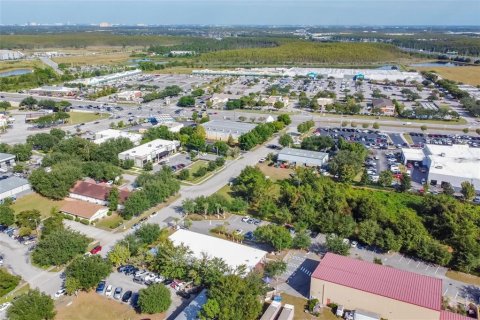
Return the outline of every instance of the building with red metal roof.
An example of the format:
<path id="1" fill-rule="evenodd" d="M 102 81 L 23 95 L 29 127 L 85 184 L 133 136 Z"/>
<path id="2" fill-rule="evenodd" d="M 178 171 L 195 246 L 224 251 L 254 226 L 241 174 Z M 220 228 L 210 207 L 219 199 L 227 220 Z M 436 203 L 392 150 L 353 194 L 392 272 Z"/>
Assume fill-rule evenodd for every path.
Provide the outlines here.
<path id="1" fill-rule="evenodd" d="M 397 269 L 331 253 L 327 253 L 311 276 L 310 295 L 318 299 L 324 304 L 335 303 L 352 310 L 359 308 L 377 313 L 388 320 L 405 320 L 409 319 L 424 320 L 464 320 L 455 318 L 449 318 L 446 312 L 441 311 L 442 293 L 442 281 L 439 279 Z"/>

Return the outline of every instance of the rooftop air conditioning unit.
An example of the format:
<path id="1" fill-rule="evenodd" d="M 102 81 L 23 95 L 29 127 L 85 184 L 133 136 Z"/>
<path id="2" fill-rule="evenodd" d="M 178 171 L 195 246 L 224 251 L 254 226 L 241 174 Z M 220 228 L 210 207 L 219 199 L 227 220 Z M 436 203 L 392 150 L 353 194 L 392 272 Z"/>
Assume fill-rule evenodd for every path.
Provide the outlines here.
<path id="1" fill-rule="evenodd" d="M 445 153 L 441 153 L 440 156 L 445 157 L 447 155 Z"/>
<path id="2" fill-rule="evenodd" d="M 443 166 L 439 165 L 435 166 L 436 169 L 443 169 Z"/>

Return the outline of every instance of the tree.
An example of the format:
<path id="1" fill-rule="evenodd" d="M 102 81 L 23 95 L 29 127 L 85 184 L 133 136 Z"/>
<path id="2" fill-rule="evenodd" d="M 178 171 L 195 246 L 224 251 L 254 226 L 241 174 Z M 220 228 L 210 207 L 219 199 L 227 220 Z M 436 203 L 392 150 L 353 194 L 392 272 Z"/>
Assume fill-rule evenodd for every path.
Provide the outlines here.
<path id="1" fill-rule="evenodd" d="M 111 188 L 109 193 L 108 196 L 108 206 L 110 211 L 116 211 L 118 207 L 119 201 L 119 191 L 117 187 L 112 187 L 114 188 Z"/>
<path id="2" fill-rule="evenodd" d="M 82 234 L 68 229 L 63 230 L 58 230 L 46 236 L 39 241 L 32 254 L 32 259 L 34 263 L 43 266 L 49 266 L 54 265 L 59 266 L 65 264 L 77 255 L 85 253 L 90 240 Z"/>
<path id="3" fill-rule="evenodd" d="M 282 134 L 284 135 L 280 136 L 279 141 L 280 145 L 282 145 L 284 147 L 290 147 L 294 142 L 292 137 L 288 134 Z"/>
<path id="4" fill-rule="evenodd" d="M 54 306 L 54 302 L 51 297 L 46 294 L 42 293 L 37 289 L 31 290 L 25 294 L 21 295 L 16 299 L 12 301 L 12 305 L 8 308 L 7 313 L 7 318 L 11 320 L 53 320 L 56 314 Z"/>
<path id="5" fill-rule="evenodd" d="M 307 231 L 303 229 L 299 231 L 298 231 L 293 239 L 293 247 L 297 249 L 307 249 L 309 248 L 311 244 L 311 240 L 310 236 L 307 232 Z"/>
<path id="6" fill-rule="evenodd" d="M 371 179 L 369 175 L 368 174 L 367 169 L 365 168 L 362 174 L 361 181 L 360 179 L 360 184 L 365 185 L 367 185 L 371 183 Z"/>
<path id="7" fill-rule="evenodd" d="M 353 179 L 361 169 L 363 161 L 358 153 L 348 150 L 340 150 L 330 162 L 330 170 L 332 174 L 337 175 L 339 180 L 344 182 L 348 182 L 353 180 Z"/>
<path id="8" fill-rule="evenodd" d="M 41 237 L 44 238 L 50 234 L 56 231 L 60 230 L 64 230 L 63 219 L 62 215 L 56 212 L 54 212 L 51 216 L 43 221 L 43 225 L 42 230 Z"/>
<path id="9" fill-rule="evenodd" d="M 194 107 L 195 105 L 195 98 L 192 96 L 184 96 L 180 98 L 177 103 L 177 106 L 182 107 Z"/>
<path id="10" fill-rule="evenodd" d="M 145 171 L 152 171 L 153 169 L 153 165 L 151 161 L 148 161 L 144 164 L 143 169 Z"/>
<path id="11" fill-rule="evenodd" d="M 130 252 L 127 246 L 122 245 L 117 243 L 111 250 L 108 254 L 108 259 L 112 265 L 117 266 L 121 265 L 127 262 L 127 261 L 130 256 Z"/>
<path id="12" fill-rule="evenodd" d="M 0 101 L 0 109 L 2 109 L 4 110 L 5 113 L 7 109 L 11 108 L 11 106 L 10 102 L 6 101 Z"/>
<path id="13" fill-rule="evenodd" d="M 16 144 L 12 147 L 11 151 L 16 157 L 18 161 L 28 161 L 30 158 L 32 154 L 32 147 L 30 144 L 26 143 L 27 144 Z"/>
<path id="14" fill-rule="evenodd" d="M 465 200 L 468 201 L 472 200 L 475 196 L 476 195 L 475 186 L 471 183 L 467 181 L 465 181 L 461 183 L 461 192 Z"/>
<path id="15" fill-rule="evenodd" d="M 72 278 L 77 280 L 78 285 L 77 290 L 88 290 L 95 287 L 99 281 L 107 277 L 111 272 L 111 265 L 109 261 L 103 258 L 99 255 L 92 255 L 90 256 L 81 256 L 76 258 L 69 264 L 65 270 L 66 279 Z"/>
<path id="16" fill-rule="evenodd" d="M 378 182 L 382 187 L 390 187 L 393 181 L 393 175 L 391 171 L 387 170 L 380 172 Z"/>
<path id="17" fill-rule="evenodd" d="M 358 236 L 359 240 L 368 245 L 372 245 L 380 232 L 381 232 L 381 229 L 377 222 L 373 220 L 368 219 L 368 220 L 363 221 L 359 224 L 358 228 L 359 228 Z"/>
<path id="18" fill-rule="evenodd" d="M 344 243 L 342 239 L 339 237 L 335 235 L 331 236 L 327 236 L 326 241 L 326 247 L 328 251 L 338 254 L 346 256 L 350 253 L 349 252 L 350 247 L 348 244 Z"/>
<path id="19" fill-rule="evenodd" d="M 19 106 L 22 107 L 27 107 L 29 109 L 33 109 L 33 107 L 37 104 L 37 100 L 35 99 L 31 96 L 25 98 L 21 101 Z"/>
<path id="20" fill-rule="evenodd" d="M 23 227 L 28 228 L 32 230 L 35 230 L 38 226 L 40 222 L 41 215 L 39 210 L 35 209 L 31 209 L 33 210 L 26 210 L 19 213 L 16 217 L 16 223 L 19 227 Z"/>
<path id="21" fill-rule="evenodd" d="M 282 122 L 286 125 L 288 126 L 292 121 L 289 115 L 287 114 L 282 114 L 277 117 L 277 121 Z"/>
<path id="22" fill-rule="evenodd" d="M 262 226 L 258 227 L 254 232 L 255 237 L 259 240 L 271 244 L 275 250 L 280 251 L 291 247 L 293 242 L 292 238 L 289 231 L 285 228 L 281 226 L 270 224 L 271 225 Z"/>
<path id="23" fill-rule="evenodd" d="M 444 182 L 441 187 L 442 187 L 444 193 L 451 196 L 455 193 L 455 191 L 452 185 L 448 182 Z"/>
<path id="24" fill-rule="evenodd" d="M 147 245 L 153 244 L 159 237 L 161 233 L 161 230 L 159 225 L 157 224 L 153 224 L 149 223 L 147 224 L 143 224 L 140 228 L 135 231 L 135 236 L 143 243 Z"/>
<path id="25" fill-rule="evenodd" d="M 170 295 L 170 291 L 162 284 L 153 284 L 147 288 L 139 290 L 139 294 L 138 303 L 140 309 L 142 313 L 146 313 L 150 314 L 159 313 L 166 311 L 170 306 L 172 301 Z"/>
<path id="26" fill-rule="evenodd" d="M 252 273 L 243 278 L 237 275 L 231 275 L 223 276 L 215 283 L 210 288 L 207 301 L 200 313 L 200 319 L 208 319 L 231 320 L 239 319 L 246 320 L 252 320 L 257 319 L 262 310 L 262 305 L 259 298 L 264 292 L 264 285 L 260 276 L 256 273 Z"/>
<path id="27" fill-rule="evenodd" d="M 15 220 L 14 210 L 8 206 L 4 205 L 0 205 L 0 225 L 4 225 L 9 226 L 13 224 L 14 224 Z"/>
<path id="28" fill-rule="evenodd" d="M 287 270 L 287 266 L 286 262 L 279 260 L 274 260 L 267 262 L 264 267 L 264 270 L 267 275 L 271 277 L 275 278 L 281 275 Z"/>
<path id="29" fill-rule="evenodd" d="M 4 269 L 0 269 L 0 297 L 3 297 L 8 293 L 15 289 L 20 282 L 21 278 L 20 276 L 15 276 L 11 274 Z"/>
<path id="30" fill-rule="evenodd" d="M 380 127 L 379 123 L 375 122 L 374 122 L 372 126 L 374 130 L 375 128 L 377 131 Z"/>
<path id="31" fill-rule="evenodd" d="M 244 198 L 248 201 L 256 202 L 262 198 L 267 192 L 271 185 L 271 181 L 267 179 L 259 169 L 255 167 L 247 166 L 234 181 L 233 191 Z"/>
<path id="32" fill-rule="evenodd" d="M 188 180 L 190 177 L 190 171 L 187 169 L 183 169 L 179 172 L 178 177 L 181 180 Z"/>
<path id="33" fill-rule="evenodd" d="M 422 132 L 428 131 L 426 130 L 428 129 L 426 125 L 422 125 L 420 128 Z"/>
<path id="34" fill-rule="evenodd" d="M 143 191 L 137 191 L 130 195 L 125 202 L 124 206 L 124 210 L 120 212 L 123 218 L 128 220 L 144 211 L 149 208 L 150 204 L 148 199 Z"/>
<path id="35" fill-rule="evenodd" d="M 411 189 L 411 177 L 407 173 L 403 173 L 400 180 L 400 185 L 399 189 L 401 192 L 405 192 Z"/>

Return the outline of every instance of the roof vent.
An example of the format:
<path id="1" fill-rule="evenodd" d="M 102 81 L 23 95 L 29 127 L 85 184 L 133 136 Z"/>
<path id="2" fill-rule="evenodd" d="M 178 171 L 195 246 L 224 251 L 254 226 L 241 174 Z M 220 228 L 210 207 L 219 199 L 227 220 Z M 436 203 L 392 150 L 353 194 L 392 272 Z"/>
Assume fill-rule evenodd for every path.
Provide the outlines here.
<path id="1" fill-rule="evenodd" d="M 439 165 L 435 166 L 436 169 L 443 169 L 443 166 Z"/>
<path id="2" fill-rule="evenodd" d="M 447 155 L 445 153 L 441 153 L 440 155 L 441 157 L 445 157 Z"/>

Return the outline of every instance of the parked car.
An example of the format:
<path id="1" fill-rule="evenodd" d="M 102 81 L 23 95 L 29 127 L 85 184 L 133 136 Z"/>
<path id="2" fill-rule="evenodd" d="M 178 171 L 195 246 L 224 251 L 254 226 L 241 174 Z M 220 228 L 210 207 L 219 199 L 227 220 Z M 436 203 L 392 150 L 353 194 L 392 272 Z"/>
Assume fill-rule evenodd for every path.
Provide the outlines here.
<path id="1" fill-rule="evenodd" d="M 121 287 L 117 287 L 114 292 L 113 297 L 114 299 L 119 300 L 121 298 L 121 294 L 123 290 Z"/>
<path id="2" fill-rule="evenodd" d="M 7 302 L 0 305 L 0 312 L 2 312 L 8 309 L 11 305 L 11 303 L 9 302 Z"/>
<path id="3" fill-rule="evenodd" d="M 65 295 L 66 291 L 67 290 L 63 288 L 59 290 L 55 293 L 54 297 L 57 298 L 61 297 L 61 296 Z"/>
<path id="4" fill-rule="evenodd" d="M 185 299 L 189 299 L 190 298 L 190 294 L 182 290 L 178 290 L 176 293 L 176 294 Z"/>
<path id="5" fill-rule="evenodd" d="M 122 299 L 123 302 L 128 302 L 132 296 L 132 291 L 128 290 L 130 291 L 126 291 L 123 296 Z"/>
<path id="6" fill-rule="evenodd" d="M 113 291 L 113 287 L 112 285 L 108 285 L 105 291 L 105 296 L 110 297 L 108 296 L 112 296 Z"/>
<path id="7" fill-rule="evenodd" d="M 105 291 L 106 282 L 104 281 L 100 281 L 98 285 L 97 284 L 96 292 L 99 293 L 103 293 L 104 289 Z"/>
<path id="8" fill-rule="evenodd" d="M 102 249 L 102 246 L 98 245 L 97 246 L 93 248 L 90 252 L 92 255 L 95 254 L 99 253 Z"/>

